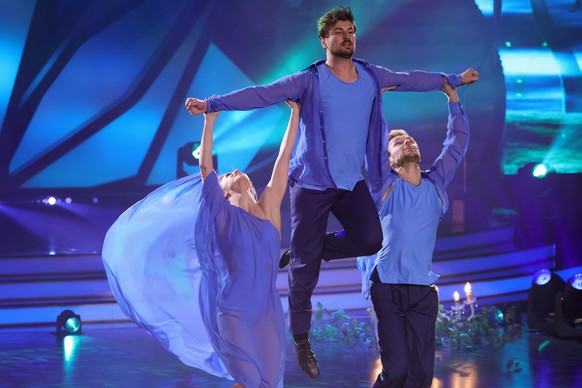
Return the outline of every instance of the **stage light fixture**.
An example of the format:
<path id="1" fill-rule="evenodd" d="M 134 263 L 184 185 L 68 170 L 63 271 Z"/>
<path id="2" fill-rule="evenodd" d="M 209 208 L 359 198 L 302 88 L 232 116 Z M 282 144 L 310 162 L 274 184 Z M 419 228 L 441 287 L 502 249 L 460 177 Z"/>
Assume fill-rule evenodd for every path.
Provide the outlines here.
<path id="1" fill-rule="evenodd" d="M 563 293 L 559 293 L 556 297 L 555 312 L 556 318 L 554 332 L 558 337 L 582 338 L 582 272 L 572 276 L 565 285 Z"/>
<path id="2" fill-rule="evenodd" d="M 546 176 L 548 172 L 548 168 L 542 163 L 538 164 L 533 167 L 532 175 L 537 178 L 542 178 Z"/>
<path id="3" fill-rule="evenodd" d="M 567 323 L 575 328 L 578 324 L 582 324 L 582 273 L 579 273 L 572 276 L 567 282 L 565 286 L 562 304 L 563 317 Z"/>
<path id="4" fill-rule="evenodd" d="M 498 308 L 494 308 L 493 313 L 493 317 L 495 322 L 499 325 L 503 325 L 505 320 L 505 318 L 504 314 L 502 310 Z"/>
<path id="5" fill-rule="evenodd" d="M 45 198 L 41 201 L 45 204 L 51 206 L 55 205 L 58 201 L 57 198 L 53 197 L 54 196 L 50 196 Z"/>
<path id="6" fill-rule="evenodd" d="M 492 306 L 488 311 L 488 316 L 489 320 L 496 323 L 497 325 L 505 327 L 517 325 L 521 325 L 521 308 L 517 305 L 513 305 L 505 304 L 500 307 Z"/>
<path id="7" fill-rule="evenodd" d="M 56 322 L 56 334 L 60 336 L 72 335 L 81 334 L 82 324 L 80 315 L 76 314 L 71 310 L 63 310 L 58 316 Z"/>
<path id="8" fill-rule="evenodd" d="M 555 170 L 551 168 L 548 164 L 541 162 L 529 162 L 520 168 L 519 167 L 517 174 L 525 179 L 535 178 L 539 179 L 547 177 L 551 173 L 555 173 Z"/>
<path id="9" fill-rule="evenodd" d="M 532 284 L 528 292 L 528 325 L 531 329 L 548 330 L 552 330 L 554 321 L 555 303 L 556 294 L 563 292 L 565 282 L 560 276 L 547 269 L 541 269 L 535 273 L 532 280 Z"/>
<path id="10" fill-rule="evenodd" d="M 498 326 L 504 326 L 504 312 L 499 308 L 495 306 L 492 306 L 482 310 L 484 316 L 487 320 L 489 322 Z M 468 318 L 471 319 L 472 316 Z"/>

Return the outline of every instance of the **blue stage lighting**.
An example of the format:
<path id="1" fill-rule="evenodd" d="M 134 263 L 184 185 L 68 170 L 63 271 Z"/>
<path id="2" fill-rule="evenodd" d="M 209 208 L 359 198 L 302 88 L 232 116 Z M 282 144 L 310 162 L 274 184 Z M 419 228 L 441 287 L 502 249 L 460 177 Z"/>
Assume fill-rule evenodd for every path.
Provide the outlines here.
<path id="1" fill-rule="evenodd" d="M 56 322 L 56 331 L 57 335 L 63 336 L 75 334 L 81 334 L 82 324 L 80 315 L 76 314 L 71 310 L 64 310 L 58 315 Z"/>
<path id="2" fill-rule="evenodd" d="M 542 286 L 546 284 L 551 280 L 552 274 L 550 270 L 546 269 L 541 269 L 534 274 L 533 282 L 538 286 Z"/>
<path id="3" fill-rule="evenodd" d="M 42 202 L 47 205 L 52 206 L 56 204 L 57 202 L 57 198 L 53 197 L 54 196 L 51 196 L 44 198 Z"/>
<path id="4" fill-rule="evenodd" d="M 500 325 L 503 324 L 505 319 L 504 314 L 501 310 L 496 308 L 494 311 L 494 318 L 496 322 Z"/>
<path id="5" fill-rule="evenodd" d="M 528 326 L 532 329 L 551 330 L 555 317 L 555 300 L 557 294 L 563 292 L 565 283 L 563 279 L 558 275 L 552 272 L 548 269 L 543 269 L 536 272 L 533 277 L 531 286 L 528 292 Z"/>
<path id="6" fill-rule="evenodd" d="M 574 327 L 582 323 L 582 273 L 578 273 L 571 277 L 566 284 L 564 291 L 564 296 L 562 302 L 563 319 L 571 326 Z"/>
<path id="7" fill-rule="evenodd" d="M 532 175 L 537 178 L 542 178 L 546 176 L 548 172 L 548 168 L 543 164 L 537 164 L 533 169 Z"/>
<path id="8" fill-rule="evenodd" d="M 582 290 L 582 273 L 580 273 L 572 276 L 568 281 L 571 287 L 577 290 Z"/>

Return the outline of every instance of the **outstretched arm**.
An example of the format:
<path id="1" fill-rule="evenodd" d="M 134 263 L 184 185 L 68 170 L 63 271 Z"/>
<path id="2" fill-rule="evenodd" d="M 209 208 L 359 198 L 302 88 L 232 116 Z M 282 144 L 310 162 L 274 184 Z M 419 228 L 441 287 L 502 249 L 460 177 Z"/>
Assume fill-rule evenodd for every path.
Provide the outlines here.
<path id="1" fill-rule="evenodd" d="M 470 129 L 468 120 L 461 106 L 457 90 L 452 88 L 446 81 L 441 89 L 448 97 L 449 114 L 448 117 L 447 134 L 441 153 L 434 163 L 431 169 L 442 182 L 445 187 L 450 183 L 454 175 L 466 154 L 470 135 Z"/>
<path id="2" fill-rule="evenodd" d="M 301 107 L 299 103 L 289 100 L 285 100 L 291 109 L 291 114 L 288 125 L 281 144 L 278 156 L 275 162 L 271 178 L 261 196 L 259 203 L 273 224 L 280 230 L 280 206 L 287 187 L 289 165 L 296 139 L 299 123 L 299 116 Z"/>
<path id="3" fill-rule="evenodd" d="M 433 73 L 421 71 L 399 72 L 393 72 L 390 70 L 376 65 L 380 78 L 382 87 L 382 91 L 390 90 L 399 91 L 432 91 L 437 90 L 443 87 L 443 79 L 446 79 L 453 88 L 459 86 L 471 84 L 479 80 L 479 73 L 470 67 L 461 74 L 455 74 Z"/>
<path id="4" fill-rule="evenodd" d="M 199 165 L 201 173 L 201 176 L 203 180 L 212 172 L 214 168 L 212 158 L 213 138 L 213 134 L 214 126 L 216 118 L 220 112 L 214 112 L 212 113 L 207 113 L 203 116 L 205 117 L 204 124 L 200 148 L 200 154 Z"/>
<path id="5" fill-rule="evenodd" d="M 269 84 L 248 87 L 218 96 L 213 96 L 204 100 L 190 97 L 186 99 L 185 105 L 192 116 L 209 112 L 228 110 L 250 110 L 269 106 L 280 103 L 288 99 L 297 100 L 303 95 L 310 78 L 309 73 L 303 71 L 281 78 Z"/>

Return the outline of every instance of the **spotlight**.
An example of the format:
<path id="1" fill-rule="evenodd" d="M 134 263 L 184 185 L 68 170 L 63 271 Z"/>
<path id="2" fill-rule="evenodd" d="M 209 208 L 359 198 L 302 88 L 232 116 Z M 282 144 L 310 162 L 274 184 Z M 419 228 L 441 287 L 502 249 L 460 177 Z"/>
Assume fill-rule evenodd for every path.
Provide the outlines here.
<path id="1" fill-rule="evenodd" d="M 547 175 L 556 171 L 550 166 L 544 163 L 540 163 L 528 162 L 523 167 L 519 168 L 517 174 L 527 179 L 532 177 L 535 178 L 545 178 Z"/>
<path id="2" fill-rule="evenodd" d="M 489 318 L 493 321 L 498 325 L 503 325 L 505 320 L 505 318 L 504 314 L 502 310 L 496 307 L 493 307 L 489 309 L 488 314 Z"/>
<path id="3" fill-rule="evenodd" d="M 521 325 L 521 308 L 517 305 L 511 305 L 505 304 L 499 308 L 494 306 L 488 309 L 487 315 L 489 319 L 497 324 L 497 325 L 505 327 L 516 325 Z"/>
<path id="4" fill-rule="evenodd" d="M 572 276 L 565 285 L 563 295 L 561 292 L 556 296 L 555 309 L 556 320 L 555 325 L 555 334 L 560 337 L 571 337 L 582 338 L 582 274 L 579 273 Z"/>
<path id="5" fill-rule="evenodd" d="M 47 205 L 52 206 L 56 204 L 57 203 L 57 199 L 55 197 L 51 196 L 44 198 L 42 202 Z"/>
<path id="6" fill-rule="evenodd" d="M 543 164 L 536 164 L 538 165 L 534 166 L 532 173 L 533 176 L 537 178 L 542 178 L 546 176 L 548 172 L 548 168 Z"/>
<path id="7" fill-rule="evenodd" d="M 528 292 L 528 325 L 530 329 L 547 330 L 552 330 L 554 321 L 555 303 L 556 295 L 562 291 L 564 287 L 564 282 L 562 278 L 548 269 L 542 269 L 535 273 L 532 282 L 532 284 Z"/>
<path id="8" fill-rule="evenodd" d="M 56 335 L 61 336 L 81 334 L 82 324 L 80 315 L 76 314 L 71 310 L 64 310 L 58 315 L 56 322 Z"/>
<path id="9" fill-rule="evenodd" d="M 582 273 L 580 273 L 572 276 L 565 285 L 562 310 L 563 308 L 563 317 L 569 325 L 576 327 L 576 324 L 582 323 Z"/>
<path id="10" fill-rule="evenodd" d="M 552 277 L 552 274 L 550 270 L 546 269 L 543 269 L 538 271 L 534 274 L 533 281 L 536 285 L 540 286 L 544 286 L 545 284 L 549 283 Z"/>

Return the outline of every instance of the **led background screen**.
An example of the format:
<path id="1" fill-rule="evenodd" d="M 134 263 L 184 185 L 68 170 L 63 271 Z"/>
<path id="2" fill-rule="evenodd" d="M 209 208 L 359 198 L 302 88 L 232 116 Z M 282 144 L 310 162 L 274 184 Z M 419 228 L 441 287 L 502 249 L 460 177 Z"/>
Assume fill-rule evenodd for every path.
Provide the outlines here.
<path id="1" fill-rule="evenodd" d="M 320 15 L 340 3 L 329 1 L 285 0 L 273 1 L 195 0 L 55 1 L 0 1 L 0 194 L 16 196 L 30 190 L 64 190 L 115 195 L 137 195 L 198 169 L 179 158 L 180 149 L 200 140 L 203 118 L 190 116 L 183 107 L 188 95 L 201 98 L 267 82 L 300 70 L 325 56 L 317 37 L 316 22 Z M 471 122 L 472 138 L 466 162 L 450 188 L 451 196 L 468 192 L 479 207 L 492 208 L 503 202 L 504 188 L 495 183 L 505 176 L 517 174 L 521 167 L 542 162 L 559 175 L 582 173 L 580 129 L 582 120 L 581 41 L 582 7 L 578 1 L 542 0 L 441 0 L 372 0 L 342 2 L 353 8 L 357 26 L 356 56 L 397 71 L 420 70 L 460 73 L 471 66 L 480 72 L 480 82 L 460 89 L 461 100 Z M 221 113 L 215 131 L 215 158 L 219 174 L 235 168 L 248 172 L 259 190 L 268 180 L 289 115 L 288 106 L 281 104 L 257 110 Z M 384 112 L 390 127 L 409 130 L 421 147 L 423 168 L 428 168 L 441 149 L 447 118 L 446 98 L 440 93 L 392 93 L 384 93 Z"/>

